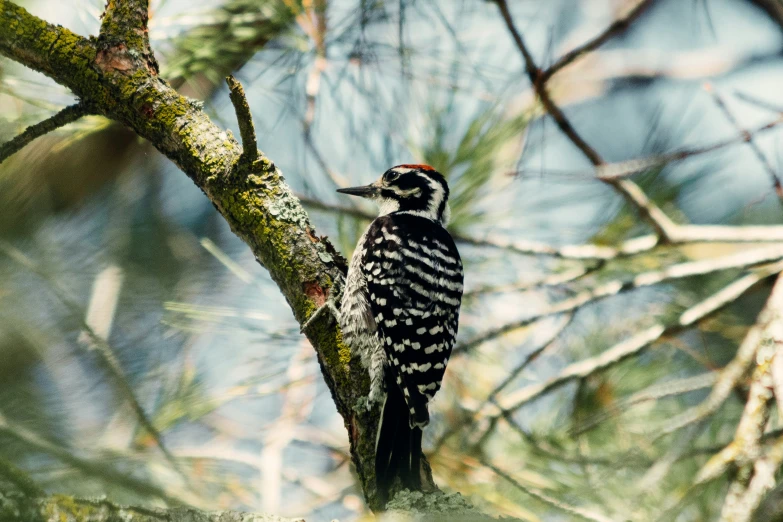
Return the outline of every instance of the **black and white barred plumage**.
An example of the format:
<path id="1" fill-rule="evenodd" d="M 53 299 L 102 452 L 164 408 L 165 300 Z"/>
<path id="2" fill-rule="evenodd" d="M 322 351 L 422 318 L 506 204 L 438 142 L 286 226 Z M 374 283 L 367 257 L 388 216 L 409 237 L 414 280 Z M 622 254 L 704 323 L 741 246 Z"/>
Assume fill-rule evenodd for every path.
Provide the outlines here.
<path id="1" fill-rule="evenodd" d="M 421 449 L 421 429 L 429 423 L 428 403 L 439 389 L 457 335 L 459 311 L 463 286 L 462 264 L 454 242 L 444 226 L 449 216 L 448 201 L 449 189 L 443 176 L 430 167 L 422 165 L 400 165 L 389 170 L 374 184 L 339 191 L 372 199 L 379 205 L 380 213 L 362 236 L 351 260 L 340 310 L 340 322 L 345 342 L 360 354 L 363 363 L 369 370 L 371 381 L 369 404 L 381 400 L 384 404 L 376 451 L 376 481 L 382 497 L 398 476 L 407 487 L 420 488 L 419 472 Z"/>

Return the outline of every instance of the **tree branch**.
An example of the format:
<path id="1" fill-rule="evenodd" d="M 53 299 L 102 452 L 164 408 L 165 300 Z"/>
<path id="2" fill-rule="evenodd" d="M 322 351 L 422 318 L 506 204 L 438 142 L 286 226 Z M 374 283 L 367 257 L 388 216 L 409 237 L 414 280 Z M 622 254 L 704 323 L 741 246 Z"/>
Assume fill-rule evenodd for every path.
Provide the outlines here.
<path id="1" fill-rule="evenodd" d="M 546 87 L 542 72 L 537 66 L 521 35 L 515 25 L 507 4 L 506 0 L 494 0 L 498 7 L 502 17 L 518 49 L 523 57 L 528 77 L 544 108 L 556 122 L 561 131 L 580 149 L 593 165 L 600 165 L 605 163 L 600 156 L 576 131 L 560 109 L 553 101 Z"/>
<path id="2" fill-rule="evenodd" d="M 529 79 L 542 104 L 547 112 L 555 121 L 559 128 L 569 139 L 588 159 L 597 169 L 606 163 L 603 159 L 578 133 L 562 111 L 553 101 L 548 91 L 540 69 L 536 65 L 532 57 L 514 23 L 507 4 L 506 0 L 494 0 L 498 7 L 509 31 L 523 57 Z M 642 191 L 636 184 L 628 180 L 603 180 L 613 187 L 631 205 L 636 208 L 642 218 L 655 230 L 658 237 L 662 242 L 666 243 L 670 241 L 669 232 L 676 226 Z"/>
<path id="3" fill-rule="evenodd" d="M 123 45 L 128 49 L 152 56 L 149 44 L 148 29 L 149 9 L 148 0 L 108 0 L 103 14 L 99 37 L 104 45 L 111 47 Z"/>
<path id="4" fill-rule="evenodd" d="M 630 396 L 606 407 L 569 431 L 572 436 L 578 436 L 596 427 L 606 420 L 620 414 L 635 405 L 650 401 L 656 401 L 663 398 L 692 392 L 713 386 L 717 379 L 719 372 L 711 371 L 699 375 L 657 383 Z"/>
<path id="5" fill-rule="evenodd" d="M 770 416 L 770 405 L 773 395 L 772 363 L 780 355 L 783 344 L 783 273 L 778 278 L 765 305 L 732 362 L 722 372 L 721 377 L 710 396 L 695 411 L 697 420 L 704 420 L 707 412 L 715 411 L 728 394 L 727 387 L 735 385 L 755 360 L 756 365 L 751 378 L 747 401 L 733 440 L 705 463 L 697 475 L 693 491 L 733 470 L 728 490 L 721 512 L 721 521 L 746 522 L 750 520 L 765 496 L 775 485 L 775 476 L 783 461 L 783 438 L 776 432 L 764 433 Z M 692 414 L 690 418 L 680 415 L 682 419 L 695 419 Z M 675 421 L 675 427 L 683 423 Z"/>
<path id="6" fill-rule="evenodd" d="M 631 181 L 623 178 L 633 173 L 677 159 L 683 159 L 683 152 L 678 152 L 656 158 L 654 164 L 641 160 L 633 160 L 616 164 L 607 164 L 597 152 L 579 135 L 563 113 L 552 99 L 546 87 L 546 79 L 536 65 L 513 21 L 506 0 L 494 0 L 497 5 L 509 31 L 523 57 L 529 79 L 542 104 L 564 134 L 586 156 L 596 169 L 599 179 L 609 184 L 633 206 L 644 220 L 656 231 L 657 239 L 648 249 L 657 245 L 658 240 L 664 243 L 683 243 L 705 241 L 758 241 L 760 236 L 765 238 L 761 241 L 776 241 L 783 238 L 783 227 L 768 226 L 750 227 L 742 227 L 742 234 L 732 227 L 683 225 L 675 223 Z M 783 121 L 783 116 L 753 131 L 760 132 L 773 128 Z M 739 134 L 742 141 L 750 141 L 750 131 Z M 704 149 L 711 150 L 727 145 L 723 142 Z"/>
<path id="7" fill-rule="evenodd" d="M 663 337 L 673 335 L 702 320 L 735 300 L 762 280 L 783 270 L 783 263 L 776 263 L 742 277 L 709 297 L 685 310 L 676 321 L 667 325 L 658 323 L 611 347 L 593 358 L 575 362 L 567 366 L 558 374 L 541 383 L 532 384 L 498 399 L 495 406 L 488 407 L 478 416 L 499 417 L 507 412 L 515 410 L 546 392 L 578 378 L 583 378 L 604 369 L 640 352 Z"/>
<path id="8" fill-rule="evenodd" d="M 226 80 L 230 93 L 230 99 L 234 107 L 237 117 L 243 147 L 243 151 L 239 161 L 242 163 L 253 163 L 258 157 L 258 147 L 252 117 L 247 99 L 243 88 L 241 84 L 233 75 L 229 75 Z"/>
<path id="9" fill-rule="evenodd" d="M 779 439 L 767 448 L 762 447 L 764 432 L 770 413 L 769 407 L 773 396 L 771 363 L 783 346 L 783 274 L 777 280 L 764 307 L 735 357 L 742 360 L 741 368 L 746 368 L 755 360 L 756 366 L 752 375 L 748 398 L 733 441 L 704 465 L 697 475 L 696 484 L 704 483 L 723 475 L 732 465 L 738 469 L 732 480 L 723 507 L 721 520 L 748 521 L 760 503 L 764 493 L 774 486 L 774 474 L 783 459 L 783 439 Z M 714 397 L 718 385 L 704 404 L 719 405 Z M 734 383 L 744 372 L 732 372 Z"/>
<path id="10" fill-rule="evenodd" d="M 652 5 L 653 0 L 641 0 L 623 17 L 616 20 L 595 37 L 583 44 L 566 53 L 547 69 L 541 73 L 541 82 L 546 83 L 552 76 L 578 59 L 601 46 L 614 36 L 624 31 Z"/>
<path id="11" fill-rule="evenodd" d="M 23 132 L 12 139 L 0 145 L 0 164 L 2 164 L 6 159 L 20 150 L 35 139 L 73 122 L 89 113 L 83 103 L 77 103 L 66 107 L 47 119 L 26 128 Z"/>
<path id="12" fill-rule="evenodd" d="M 535 241 L 515 239 L 510 239 L 493 234 L 473 235 L 463 231 L 452 231 L 452 235 L 456 242 L 479 246 L 484 246 L 506 250 L 523 255 L 547 255 L 564 259 L 585 260 L 607 260 L 648 250 L 654 247 L 657 243 L 657 239 L 653 235 L 642 236 L 626 241 L 617 247 L 613 247 L 589 244 L 578 244 L 557 246 Z M 364 219 L 371 220 L 375 218 L 375 214 L 365 211 L 360 208 L 328 203 L 302 194 L 296 194 L 304 205 L 315 209 L 338 213 Z"/>
<path id="13" fill-rule="evenodd" d="M 536 289 L 551 287 L 560 287 L 578 280 L 595 271 L 604 264 L 599 262 L 590 267 L 584 266 L 580 266 L 560 272 L 556 272 L 537 280 L 533 281 L 499 285 L 483 285 L 467 290 L 463 293 L 463 299 L 469 299 L 481 295 L 514 292 L 524 292 Z"/>
<path id="14" fill-rule="evenodd" d="M 722 370 L 708 397 L 702 403 L 687 410 L 671 419 L 661 431 L 659 436 L 667 435 L 696 422 L 701 422 L 718 409 L 728 397 L 734 387 L 738 385 L 743 377 L 749 370 L 754 362 L 758 348 L 762 342 L 769 323 L 777 312 L 772 306 L 782 298 L 778 295 L 775 299 L 769 298 L 765 307 L 757 318 L 756 323 L 749 330 L 734 357 Z M 780 275 L 775 286 L 779 294 L 783 294 L 783 286 Z M 708 475 L 706 470 L 710 467 L 706 465 L 701 474 Z M 707 479 L 700 479 L 696 482 L 700 482 Z"/>
<path id="15" fill-rule="evenodd" d="M 548 495 L 540 489 L 524 485 L 497 467 L 483 460 L 481 464 L 490 469 L 496 474 L 513 485 L 518 489 L 538 500 L 551 506 L 571 516 L 581 520 L 585 520 L 593 522 L 613 522 L 611 519 L 599 513 L 596 513 L 580 507 L 567 504 Z"/>
<path id="16" fill-rule="evenodd" d="M 451 234 L 458 243 L 502 249 L 522 255 L 546 255 L 563 259 L 608 261 L 649 251 L 658 246 L 659 240 L 654 234 L 641 235 L 625 241 L 614 247 L 610 246 L 590 244 L 577 244 L 555 245 L 523 239 L 511 239 L 495 234 L 490 233 L 479 235 L 457 230 Z M 682 244 L 702 242 L 743 243 L 763 243 L 783 241 L 783 226 L 767 225 L 728 226 L 716 225 L 679 225 L 664 217 L 670 244 Z M 316 209 L 372 220 L 375 215 L 360 208 L 328 203 L 302 194 L 296 194 L 304 205 Z M 608 166 L 620 164 L 605 164 Z"/>
<path id="17" fill-rule="evenodd" d="M 751 0 L 749 1 L 767 13 L 771 19 L 783 29 L 783 4 L 778 0 Z"/>
<path id="18" fill-rule="evenodd" d="M 651 271 L 639 274 L 629 279 L 617 279 L 606 282 L 593 288 L 582 291 L 572 297 L 560 301 L 539 312 L 518 321 L 509 323 L 481 334 L 471 340 L 457 346 L 456 351 L 465 351 L 470 350 L 487 341 L 531 324 L 545 317 L 575 311 L 584 306 L 605 298 L 636 289 L 688 277 L 707 274 L 734 268 L 744 268 L 755 265 L 780 260 L 783 256 L 783 246 L 776 245 L 714 258 L 677 264 L 668 267 L 662 270 Z"/>
<path id="19" fill-rule="evenodd" d="M 710 83 L 706 83 L 704 87 L 707 92 L 711 94 L 716 104 L 728 121 L 732 124 L 739 135 L 743 137 L 743 141 L 747 143 L 771 179 L 773 188 L 779 200 L 783 200 L 783 185 L 778 174 L 772 166 L 766 156 L 757 144 L 753 140 L 753 136 L 749 131 L 742 127 L 740 123 L 729 109 L 721 94 Z"/>
<path id="20" fill-rule="evenodd" d="M 62 27 L 46 23 L 10 1 L 0 0 L 0 54 L 42 73 L 69 89 L 98 113 L 124 124 L 149 141 L 162 153 L 178 165 L 206 195 L 270 274 L 287 300 L 300 325 L 328 298 L 334 280 L 342 275 L 347 264 L 327 239 L 317 236 L 304 210 L 285 182 L 279 169 L 263 154 L 241 177 L 232 175 L 242 151 L 236 140 L 212 122 L 198 104 L 181 96 L 157 76 L 156 69 L 145 60 L 136 58 L 126 49 L 86 39 Z M 307 331 L 307 336 L 317 353 L 324 377 L 348 432 L 352 459 L 369 506 L 376 510 L 382 508 L 376 496 L 374 470 L 374 451 L 378 409 L 370 411 L 357 406 L 367 394 L 369 385 L 366 371 L 343 342 L 333 321 L 325 317 L 317 320 Z M 434 489 L 429 468 L 425 466 L 425 484 Z"/>
<path id="21" fill-rule="evenodd" d="M 596 174 L 599 179 L 606 180 L 614 180 L 628 177 L 634 174 L 655 168 L 661 167 L 675 161 L 680 161 L 691 157 L 708 153 L 733 145 L 746 142 L 756 135 L 778 127 L 783 121 L 783 116 L 779 116 L 773 120 L 752 129 L 744 129 L 734 136 L 730 138 L 704 146 L 677 150 L 655 156 L 633 159 L 611 163 L 607 163 L 596 168 Z"/>

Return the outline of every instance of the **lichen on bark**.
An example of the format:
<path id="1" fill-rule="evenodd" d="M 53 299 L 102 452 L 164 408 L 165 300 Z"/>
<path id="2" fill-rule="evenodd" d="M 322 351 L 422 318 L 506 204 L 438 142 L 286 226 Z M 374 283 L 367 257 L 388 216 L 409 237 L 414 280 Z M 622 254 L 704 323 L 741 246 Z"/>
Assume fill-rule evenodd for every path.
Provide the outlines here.
<path id="1" fill-rule="evenodd" d="M 232 133 L 215 125 L 203 111 L 200 102 L 183 97 L 161 78 L 147 39 L 146 0 L 109 1 L 99 37 L 84 38 L 64 28 L 47 23 L 10 1 L 0 0 L 0 54 L 42 73 L 71 90 L 89 110 L 123 124 L 151 143 L 182 170 L 205 193 L 235 233 L 249 246 L 259 263 L 266 268 L 288 302 L 297 321 L 302 325 L 332 293 L 335 282 L 345 274 L 346 262 L 325 237 L 318 236 L 299 200 L 293 195 L 278 167 L 262 153 L 245 155 Z M 369 388 L 368 374 L 342 340 L 336 320 L 324 314 L 305 331 L 316 352 L 323 375 L 348 432 L 352 458 L 368 505 L 374 510 L 382 509 L 375 491 L 374 450 L 379 412 L 377 406 L 367 411 L 364 399 Z M 423 483 L 428 491 L 436 490 L 428 463 L 423 462 Z M 449 498 L 437 495 L 424 500 L 440 503 Z"/>
<path id="2" fill-rule="evenodd" d="M 144 2 L 130 2 L 128 11 L 122 11 L 121 2 L 107 4 L 112 20 L 105 20 L 106 35 L 87 39 L 62 27 L 46 23 L 12 2 L 0 0 L 0 53 L 48 76 L 69 89 L 92 111 L 128 126 L 179 166 L 209 198 L 236 234 L 248 245 L 259 262 L 266 267 L 288 302 L 297 321 L 303 323 L 331 293 L 335 280 L 345 273 L 345 261 L 325 237 L 318 237 L 305 211 L 286 183 L 280 171 L 270 159 L 261 154 L 252 163 L 240 162 L 242 148 L 232 134 L 214 124 L 201 108 L 201 104 L 180 95 L 150 65 L 150 57 L 138 52 L 137 46 L 145 43 L 134 39 L 147 27 L 127 20 Z M 342 341 L 335 321 L 325 313 L 305 332 L 316 351 L 323 374 L 347 429 L 353 458 L 367 502 L 375 510 L 381 508 L 375 495 L 373 466 L 375 433 L 378 411 L 355 406 L 368 391 L 367 374 Z M 123 30 L 130 40 L 120 39 Z M 434 486 L 429 475 L 425 483 Z"/>

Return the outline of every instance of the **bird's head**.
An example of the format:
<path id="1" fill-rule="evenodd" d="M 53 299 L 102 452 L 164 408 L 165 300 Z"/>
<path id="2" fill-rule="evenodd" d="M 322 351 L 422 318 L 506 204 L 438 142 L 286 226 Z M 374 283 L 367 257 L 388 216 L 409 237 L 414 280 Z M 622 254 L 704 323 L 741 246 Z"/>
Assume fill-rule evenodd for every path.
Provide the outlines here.
<path id="1" fill-rule="evenodd" d="M 373 200 L 378 205 L 380 216 L 396 212 L 402 212 L 427 218 L 445 225 L 448 221 L 450 213 L 448 202 L 449 190 L 445 177 L 429 165 L 404 164 L 390 168 L 376 181 L 369 185 L 340 189 L 336 191 L 341 193 L 358 196 Z"/>

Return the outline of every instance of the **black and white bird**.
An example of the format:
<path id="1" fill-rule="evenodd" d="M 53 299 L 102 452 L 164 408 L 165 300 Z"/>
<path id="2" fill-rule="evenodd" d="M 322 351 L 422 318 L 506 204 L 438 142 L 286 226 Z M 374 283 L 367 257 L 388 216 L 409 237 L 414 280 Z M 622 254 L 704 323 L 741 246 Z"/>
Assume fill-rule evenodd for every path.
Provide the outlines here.
<path id="1" fill-rule="evenodd" d="M 422 430 L 429 422 L 428 403 L 439 389 L 457 334 L 459 313 L 463 288 L 463 272 L 461 260 L 452 238 L 445 228 L 450 212 L 448 204 L 449 189 L 444 177 L 430 166 L 405 164 L 388 169 L 376 182 L 369 185 L 337 190 L 342 193 L 368 198 L 378 204 L 380 212 L 361 237 L 350 263 L 339 314 L 339 320 L 345 342 L 359 354 L 370 375 L 371 387 L 368 399 L 368 409 L 375 401 L 383 404 L 376 448 L 376 482 L 381 498 L 386 498 L 396 477 L 409 489 L 421 489 L 420 468 Z"/>

